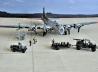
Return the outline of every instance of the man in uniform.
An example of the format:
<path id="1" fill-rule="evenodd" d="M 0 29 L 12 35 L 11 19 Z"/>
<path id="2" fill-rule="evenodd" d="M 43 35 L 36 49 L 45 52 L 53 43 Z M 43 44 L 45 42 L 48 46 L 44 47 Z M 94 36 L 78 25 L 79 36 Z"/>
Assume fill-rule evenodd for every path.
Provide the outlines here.
<path id="1" fill-rule="evenodd" d="M 29 45 L 31 46 L 32 45 L 32 41 L 30 39 L 29 41 Z"/>

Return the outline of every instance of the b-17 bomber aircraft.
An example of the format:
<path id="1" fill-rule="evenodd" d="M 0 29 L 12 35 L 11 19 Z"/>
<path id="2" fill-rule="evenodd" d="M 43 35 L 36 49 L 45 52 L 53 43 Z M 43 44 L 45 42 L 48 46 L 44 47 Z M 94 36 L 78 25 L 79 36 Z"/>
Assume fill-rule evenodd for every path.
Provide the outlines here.
<path id="1" fill-rule="evenodd" d="M 50 20 L 47 16 L 45 12 L 45 8 L 43 8 L 43 13 L 41 19 L 44 23 L 43 25 L 35 25 L 37 24 L 31 25 L 19 25 L 21 24 L 17 25 L 0 25 L 0 27 L 5 28 L 17 28 L 18 30 L 21 29 L 25 28 L 29 30 L 27 31 L 33 31 L 37 34 L 36 30 L 38 29 L 42 29 L 43 31 L 43 36 L 45 36 L 46 35 L 48 31 L 53 31 L 53 30 L 57 32 L 62 35 L 65 35 L 70 34 L 70 30 L 73 28 L 78 30 L 79 33 L 81 28 L 82 27 L 86 25 L 94 24 L 98 23 L 98 22 L 89 22 L 74 24 L 67 24 L 63 25 L 58 23 L 55 21 Z"/>

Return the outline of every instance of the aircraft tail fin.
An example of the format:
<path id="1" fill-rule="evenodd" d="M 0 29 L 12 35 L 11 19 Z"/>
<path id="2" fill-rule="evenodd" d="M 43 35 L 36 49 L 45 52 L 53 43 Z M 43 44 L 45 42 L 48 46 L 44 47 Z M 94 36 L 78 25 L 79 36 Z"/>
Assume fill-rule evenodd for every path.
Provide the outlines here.
<path id="1" fill-rule="evenodd" d="M 47 17 L 46 16 L 45 12 L 45 8 L 43 8 L 43 18 Z"/>
<path id="2" fill-rule="evenodd" d="M 48 20 L 48 16 L 47 18 L 45 11 L 45 8 L 43 8 L 42 20 L 43 20 L 45 24 Z"/>

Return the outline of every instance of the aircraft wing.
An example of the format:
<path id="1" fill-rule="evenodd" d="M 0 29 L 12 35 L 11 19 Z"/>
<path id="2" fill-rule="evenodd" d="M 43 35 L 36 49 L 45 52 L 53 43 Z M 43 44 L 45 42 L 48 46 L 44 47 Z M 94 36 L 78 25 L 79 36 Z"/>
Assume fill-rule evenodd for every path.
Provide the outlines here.
<path id="1" fill-rule="evenodd" d="M 51 27 L 47 25 L 43 24 L 37 24 L 39 25 L 34 24 L 30 24 L 26 25 L 24 24 L 21 24 L 17 25 L 0 25 L 0 28 L 13 28 L 20 29 L 25 28 L 34 30 L 32 29 L 50 29 Z"/>
<path id="2" fill-rule="evenodd" d="M 86 23 L 82 23 L 72 24 L 71 27 L 76 28 L 77 28 L 87 25 L 94 24 L 98 23 L 98 22 L 84 22 Z"/>
<path id="3" fill-rule="evenodd" d="M 93 24 L 98 23 L 98 22 L 87 22 L 83 23 L 79 23 L 82 24 Z"/>
<path id="4" fill-rule="evenodd" d="M 79 32 L 81 27 L 92 24 L 94 24 L 98 23 L 98 22 L 86 22 L 82 23 L 72 24 L 69 25 L 70 30 L 71 28 L 78 29 L 78 33 Z"/>
<path id="5" fill-rule="evenodd" d="M 36 34 L 37 34 L 36 29 L 43 29 L 43 30 L 47 29 L 46 25 L 44 28 L 44 26 L 39 24 L 40 25 L 32 24 L 27 24 L 29 25 L 25 24 L 20 24 L 22 25 L 18 24 L 20 25 L 0 25 L 0 28 L 16 28 L 17 30 L 24 29 L 25 28 L 29 30 L 27 31 L 34 31 L 35 33 Z"/>
<path id="6" fill-rule="evenodd" d="M 79 33 L 80 29 L 80 28 L 86 25 L 94 24 L 98 23 L 98 22 L 84 22 L 86 23 L 81 23 L 73 24 L 69 24 L 63 25 L 64 29 L 65 29 L 69 31 L 73 28 L 78 30 Z"/>
<path id="7" fill-rule="evenodd" d="M 22 25 L 18 24 L 20 25 L 0 25 L 1 28 L 20 28 L 18 29 L 24 28 L 28 28 L 30 27 L 26 25 Z"/>

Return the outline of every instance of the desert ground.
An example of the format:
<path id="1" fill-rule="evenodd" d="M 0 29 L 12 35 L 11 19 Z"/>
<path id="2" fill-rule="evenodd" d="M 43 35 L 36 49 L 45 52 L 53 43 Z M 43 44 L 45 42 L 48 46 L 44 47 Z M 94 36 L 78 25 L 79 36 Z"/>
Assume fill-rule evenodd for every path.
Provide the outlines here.
<path id="1" fill-rule="evenodd" d="M 96 52 L 91 52 L 91 50 L 90 49 L 86 49 L 76 50 L 75 47 L 61 49 L 59 50 L 55 50 L 51 49 L 51 40 L 53 39 L 57 42 L 65 41 L 65 42 L 69 41 L 72 45 L 75 45 L 76 41 L 73 40 L 74 38 L 89 39 L 98 46 L 98 23 L 96 24 L 94 24 L 82 27 L 80 33 L 77 33 L 77 30 L 73 29 L 71 30 L 71 34 L 69 35 L 60 35 L 56 33 L 48 33 L 44 38 L 41 34 L 36 35 L 32 32 L 28 32 L 28 30 L 27 29 L 23 29 L 19 31 L 26 33 L 25 39 L 21 41 L 16 39 L 16 35 L 18 31 L 16 29 L 8 28 L 0 28 L 0 72 L 98 72 L 98 58 L 97 53 L 98 55 L 98 50 L 94 51 Z M 20 23 L 21 24 L 27 24 L 38 23 L 43 24 L 43 23 L 40 19 L 34 18 L 0 18 L 0 25 L 16 25 Z M 69 24 L 78 23 L 87 22 L 91 22 L 93 21 L 98 22 L 98 18 L 97 17 L 95 18 L 63 18 L 53 19 L 51 20 L 56 20 L 58 23 L 63 24 Z M 28 49 L 27 49 L 26 53 L 14 52 L 13 53 L 10 49 L 10 45 L 19 42 L 20 42 L 27 46 Z M 32 44 L 31 48 L 29 45 L 29 40 L 33 40 L 34 36 L 37 40 L 37 44 Z"/>

